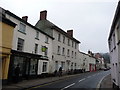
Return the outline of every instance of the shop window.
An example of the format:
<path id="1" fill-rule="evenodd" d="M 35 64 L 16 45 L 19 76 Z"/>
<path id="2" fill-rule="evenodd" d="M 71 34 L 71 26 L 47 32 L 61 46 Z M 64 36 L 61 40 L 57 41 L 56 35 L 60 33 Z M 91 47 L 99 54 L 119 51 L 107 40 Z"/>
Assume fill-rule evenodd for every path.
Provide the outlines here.
<path id="1" fill-rule="evenodd" d="M 30 75 L 35 75 L 37 72 L 37 60 L 35 59 L 31 59 L 30 62 Z"/>
<path id="2" fill-rule="evenodd" d="M 47 62 L 43 62 L 43 67 L 42 72 L 46 72 L 47 70 Z"/>

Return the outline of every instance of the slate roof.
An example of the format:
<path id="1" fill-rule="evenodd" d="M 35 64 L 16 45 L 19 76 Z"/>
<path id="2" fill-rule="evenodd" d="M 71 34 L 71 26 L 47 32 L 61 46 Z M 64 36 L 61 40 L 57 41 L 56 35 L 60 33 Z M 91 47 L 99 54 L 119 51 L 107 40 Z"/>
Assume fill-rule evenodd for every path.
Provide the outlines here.
<path id="1" fill-rule="evenodd" d="M 79 41 L 74 38 L 70 36 L 63 30 L 48 20 L 39 20 L 36 24 L 35 26 L 41 30 L 45 32 L 51 36 L 53 37 L 53 35 L 51 31 L 54 29 L 63 34 L 67 37 L 77 42 L 78 43 L 80 43 L 80 41 Z M 46 32 L 46 30 L 52 30 L 49 32 L 50 31 Z"/>

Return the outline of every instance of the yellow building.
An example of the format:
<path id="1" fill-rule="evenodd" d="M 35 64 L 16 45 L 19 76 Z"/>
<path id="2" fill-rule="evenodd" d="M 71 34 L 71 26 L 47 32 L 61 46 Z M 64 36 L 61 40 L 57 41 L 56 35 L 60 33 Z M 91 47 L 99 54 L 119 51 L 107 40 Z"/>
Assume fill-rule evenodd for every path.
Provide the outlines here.
<path id="1" fill-rule="evenodd" d="M 16 25 L 16 24 L 6 18 L 5 17 L 5 16 L 1 14 L 2 17 L 0 17 L 0 72 L 3 72 L 1 73 L 0 74 L 0 79 L 2 79 L 3 83 L 3 84 L 7 81 L 8 77 L 8 73 L 10 60 L 11 51 L 12 45 L 13 36 L 14 28 Z"/>

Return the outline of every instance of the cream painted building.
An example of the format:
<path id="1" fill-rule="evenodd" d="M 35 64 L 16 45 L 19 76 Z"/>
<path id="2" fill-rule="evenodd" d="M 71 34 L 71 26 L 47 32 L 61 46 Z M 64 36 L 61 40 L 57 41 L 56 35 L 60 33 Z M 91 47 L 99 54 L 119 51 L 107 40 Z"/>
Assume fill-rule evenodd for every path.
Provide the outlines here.
<path id="1" fill-rule="evenodd" d="M 96 58 L 93 57 L 85 53 L 81 52 L 79 52 L 80 64 L 80 68 L 84 70 L 85 71 L 89 72 L 90 70 L 90 72 L 95 71 L 96 71 Z"/>

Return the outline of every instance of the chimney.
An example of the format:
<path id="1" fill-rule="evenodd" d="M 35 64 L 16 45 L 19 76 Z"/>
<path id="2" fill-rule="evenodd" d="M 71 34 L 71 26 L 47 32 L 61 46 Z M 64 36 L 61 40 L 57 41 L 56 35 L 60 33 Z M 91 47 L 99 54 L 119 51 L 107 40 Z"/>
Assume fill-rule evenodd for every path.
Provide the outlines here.
<path id="1" fill-rule="evenodd" d="M 67 30 L 67 34 L 72 37 L 73 37 L 73 30 Z"/>
<path id="2" fill-rule="evenodd" d="M 45 10 L 43 11 L 41 11 L 40 14 L 40 20 L 46 20 L 47 18 L 47 11 Z"/>
<path id="3" fill-rule="evenodd" d="M 28 18 L 28 16 L 23 16 L 22 19 L 27 22 Z"/>

